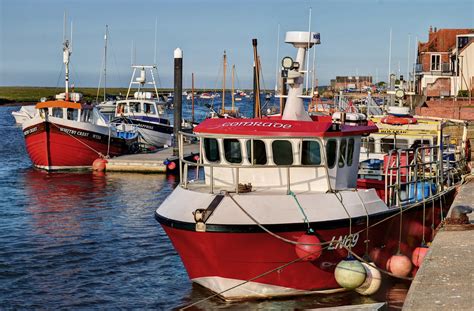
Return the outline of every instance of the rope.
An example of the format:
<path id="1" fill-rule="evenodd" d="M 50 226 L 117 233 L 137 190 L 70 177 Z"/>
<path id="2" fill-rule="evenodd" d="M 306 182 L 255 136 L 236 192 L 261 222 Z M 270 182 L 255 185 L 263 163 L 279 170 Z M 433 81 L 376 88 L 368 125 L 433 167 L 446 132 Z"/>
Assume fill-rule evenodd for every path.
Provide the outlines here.
<path id="1" fill-rule="evenodd" d="M 290 191 L 289 194 L 290 195 L 293 197 L 299 208 L 304 217 L 303 221 L 307 224 L 308 228 L 308 233 L 313 233 L 314 231 L 310 226 L 310 224 L 306 214 L 305 213 L 297 198 L 296 197 L 295 193 L 292 191 Z"/>
<path id="2" fill-rule="evenodd" d="M 229 192 L 224 192 L 226 196 L 227 196 L 236 204 L 239 209 L 243 212 L 259 227 L 264 231 L 276 238 L 290 244 L 297 245 L 306 245 L 315 246 L 320 245 L 322 246 L 331 244 L 331 242 L 311 243 L 303 243 L 296 241 L 290 240 L 283 237 L 270 231 L 270 230 L 265 227 L 259 222 L 242 207 Z"/>
<path id="3" fill-rule="evenodd" d="M 368 211 L 364 202 L 361 197 L 359 192 L 356 189 L 355 192 L 363 206 L 366 213 L 366 240 L 364 241 L 366 248 L 364 256 L 369 257 L 369 250 L 368 252 L 369 244 L 369 225 L 370 219 Z"/>
<path id="4" fill-rule="evenodd" d="M 216 293 L 198 301 L 179 309 L 180 310 L 185 310 L 191 307 L 213 298 L 221 295 L 226 292 L 239 287 L 257 279 L 284 268 L 296 262 L 301 261 L 307 257 L 311 256 L 313 254 L 309 254 L 301 258 L 297 258 L 284 264 L 272 269 L 258 275 L 240 283 L 233 286 L 220 292 Z M 313 294 L 322 293 L 334 293 L 343 291 L 347 290 L 339 288 L 334 290 L 312 291 L 308 293 L 315 293 Z"/>
<path id="5" fill-rule="evenodd" d="M 65 133 L 70 136 L 74 139 L 76 140 L 99 155 L 99 157 L 104 158 L 105 158 L 103 154 L 93 148 L 80 140 L 69 133 L 64 131 L 64 133 Z M 48 121 L 48 122 L 56 127 L 60 130 L 60 127 L 54 123 L 50 121 Z"/>
<path id="6" fill-rule="evenodd" d="M 341 204 L 346 213 L 349 218 L 349 235 L 350 241 L 352 242 L 352 236 L 353 238 L 352 231 L 352 218 L 344 204 L 342 194 L 340 194 L 340 193 L 336 191 L 334 192 L 335 196 Z M 350 244 L 349 248 L 351 249 L 352 247 L 352 243 L 351 242 Z M 349 253 L 348 254 L 349 256 Z"/>

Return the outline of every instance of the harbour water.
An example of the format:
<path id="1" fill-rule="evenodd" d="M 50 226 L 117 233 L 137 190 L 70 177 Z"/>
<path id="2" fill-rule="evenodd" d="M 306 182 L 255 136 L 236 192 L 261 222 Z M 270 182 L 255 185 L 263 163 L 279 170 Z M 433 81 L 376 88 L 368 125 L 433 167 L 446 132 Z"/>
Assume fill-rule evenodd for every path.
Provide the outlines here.
<path id="1" fill-rule="evenodd" d="M 174 176 L 119 173 L 68 172 L 48 173 L 33 169 L 25 150 L 21 129 L 15 125 L 11 112 L 19 107 L 0 107 L 0 135 L 3 139 L 0 155 L 0 307 L 10 309 L 117 309 L 151 309 L 166 310 L 180 308 L 208 297 L 211 293 L 191 283 L 178 256 L 164 232 L 154 218 L 154 211 L 178 183 Z M 216 297 L 196 305 L 193 310 L 222 309 L 269 309 L 280 310 L 313 308 L 388 301 L 391 309 L 401 309 L 409 284 L 387 278 L 382 289 L 374 297 L 362 297 L 353 292 L 327 296 L 310 296 L 293 299 L 284 299 L 237 303 L 226 303 Z"/>

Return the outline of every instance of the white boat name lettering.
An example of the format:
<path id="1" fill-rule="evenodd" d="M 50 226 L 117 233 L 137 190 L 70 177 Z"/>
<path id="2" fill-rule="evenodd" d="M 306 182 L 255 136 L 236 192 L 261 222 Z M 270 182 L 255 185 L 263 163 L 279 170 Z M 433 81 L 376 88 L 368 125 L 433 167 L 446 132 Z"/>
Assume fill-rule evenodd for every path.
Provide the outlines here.
<path id="1" fill-rule="evenodd" d="M 89 136 L 89 133 L 81 131 L 69 129 L 63 128 L 60 127 L 60 131 L 67 133 L 67 134 L 80 136 L 87 137 Z"/>
<path id="2" fill-rule="evenodd" d="M 153 126 L 151 125 L 141 124 L 137 124 L 138 127 L 148 129 L 153 130 Z"/>
<path id="3" fill-rule="evenodd" d="M 333 236 L 331 241 L 328 247 L 328 250 L 343 249 L 341 248 L 348 247 L 353 247 L 357 244 L 359 237 L 359 233 L 356 233 L 352 235 L 352 239 L 350 235 L 341 236 L 337 239 L 336 240 L 336 236 Z"/>
<path id="4" fill-rule="evenodd" d="M 34 127 L 30 129 L 24 131 L 24 136 L 26 136 L 37 131 L 39 129 L 36 127 Z"/>
<path id="5" fill-rule="evenodd" d="M 232 127 L 245 126 L 265 127 L 281 128 L 284 129 L 288 129 L 292 127 L 292 125 L 290 124 L 286 124 L 275 122 L 263 122 L 257 121 L 255 122 L 227 122 L 222 125 L 225 127 L 229 127 L 234 126 Z"/>

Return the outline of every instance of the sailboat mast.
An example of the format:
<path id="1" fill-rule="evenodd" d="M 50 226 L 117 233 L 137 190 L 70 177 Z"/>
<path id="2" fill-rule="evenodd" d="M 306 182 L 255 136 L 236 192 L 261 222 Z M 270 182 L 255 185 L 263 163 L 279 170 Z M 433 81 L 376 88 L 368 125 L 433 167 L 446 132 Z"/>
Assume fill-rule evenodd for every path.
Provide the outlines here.
<path id="1" fill-rule="evenodd" d="M 226 51 L 224 51 L 223 62 L 223 81 L 222 98 L 222 110 L 224 113 L 225 109 L 225 90 L 226 72 Z"/>
<path id="2" fill-rule="evenodd" d="M 108 31 L 108 25 L 106 25 L 106 29 L 104 37 L 105 44 L 104 49 L 104 103 L 106 100 L 106 80 L 107 56 L 107 49 Z"/>
<path id="3" fill-rule="evenodd" d="M 192 73 L 192 88 L 191 93 L 192 109 L 192 123 L 194 123 L 194 73 Z"/>
<path id="4" fill-rule="evenodd" d="M 234 93 L 234 83 L 235 67 L 235 63 L 232 67 L 232 90 L 231 94 L 232 98 L 232 111 L 234 111 L 235 104 Z"/>

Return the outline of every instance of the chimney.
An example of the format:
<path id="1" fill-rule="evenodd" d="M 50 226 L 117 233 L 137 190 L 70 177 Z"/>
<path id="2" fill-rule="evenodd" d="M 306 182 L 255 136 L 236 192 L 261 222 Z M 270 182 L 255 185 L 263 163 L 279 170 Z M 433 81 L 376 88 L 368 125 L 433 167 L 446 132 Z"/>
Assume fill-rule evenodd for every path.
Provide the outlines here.
<path id="1" fill-rule="evenodd" d="M 434 31 L 436 34 L 437 30 L 437 27 L 434 27 Z"/>
<path id="2" fill-rule="evenodd" d="M 429 33 L 432 33 L 433 32 L 433 28 L 430 24 Z"/>

